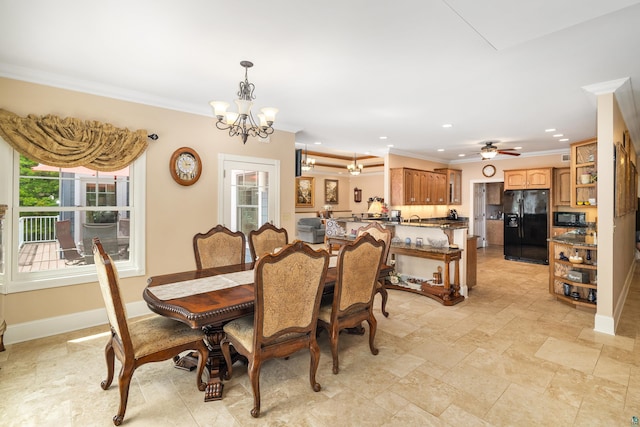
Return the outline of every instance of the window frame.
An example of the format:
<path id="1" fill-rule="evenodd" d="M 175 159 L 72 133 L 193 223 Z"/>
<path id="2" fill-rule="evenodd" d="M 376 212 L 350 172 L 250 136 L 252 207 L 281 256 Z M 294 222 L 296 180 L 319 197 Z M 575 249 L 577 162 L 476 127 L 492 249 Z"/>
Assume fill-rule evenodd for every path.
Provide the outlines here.
<path id="1" fill-rule="evenodd" d="M 6 173 L 0 173 L 0 185 L 8 189 L 8 207 L 4 225 L 4 240 L 5 268 L 4 276 L 0 274 L 0 293 L 7 294 L 96 282 L 98 279 L 94 265 L 89 264 L 60 269 L 31 272 L 19 272 L 17 263 L 19 250 L 17 242 L 18 237 L 19 215 L 22 209 L 19 205 L 20 165 L 20 153 L 10 148 L 3 140 L 3 144 L 13 153 L 8 162 L 4 162 L 8 167 L 3 169 Z M 121 278 L 141 276 L 145 275 L 145 199 L 146 177 L 146 153 L 143 153 L 130 167 L 129 187 L 131 193 L 129 206 L 130 220 L 130 233 L 129 260 L 115 260 Z M 59 207 L 54 207 L 47 210 L 60 211 Z M 82 212 L 83 208 L 75 211 Z"/>

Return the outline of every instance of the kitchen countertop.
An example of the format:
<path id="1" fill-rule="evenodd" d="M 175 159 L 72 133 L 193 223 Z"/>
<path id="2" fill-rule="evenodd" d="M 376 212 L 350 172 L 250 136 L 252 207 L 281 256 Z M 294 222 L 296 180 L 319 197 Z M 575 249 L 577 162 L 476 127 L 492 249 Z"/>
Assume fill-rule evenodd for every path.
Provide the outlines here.
<path id="1" fill-rule="evenodd" d="M 586 243 L 585 240 L 587 235 L 579 233 L 571 232 L 566 232 L 568 233 L 561 234 L 548 239 L 550 241 L 561 243 L 576 245 L 587 246 L 596 248 L 598 244 Z"/>
<path id="2" fill-rule="evenodd" d="M 468 218 L 462 218 L 457 220 L 453 220 L 445 218 L 424 218 L 410 222 L 406 221 L 399 223 L 386 220 L 382 220 L 371 218 L 364 218 L 344 217 L 342 218 L 336 218 L 337 221 L 354 222 L 380 222 L 386 225 L 395 226 L 423 227 L 432 228 L 439 228 L 443 229 L 447 228 L 456 229 L 468 228 Z"/>

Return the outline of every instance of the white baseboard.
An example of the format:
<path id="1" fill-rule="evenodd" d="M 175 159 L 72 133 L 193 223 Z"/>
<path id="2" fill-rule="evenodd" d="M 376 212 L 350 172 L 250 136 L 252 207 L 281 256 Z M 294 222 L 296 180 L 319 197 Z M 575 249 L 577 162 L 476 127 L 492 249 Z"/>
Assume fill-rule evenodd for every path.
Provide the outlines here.
<path id="1" fill-rule="evenodd" d="M 8 324 L 4 337 L 4 344 L 13 344 L 59 334 L 108 323 L 107 318 L 106 309 L 99 309 L 48 318 L 12 325 Z M 128 317 L 136 317 L 152 313 L 151 312 L 144 301 L 137 301 L 126 305 Z"/>

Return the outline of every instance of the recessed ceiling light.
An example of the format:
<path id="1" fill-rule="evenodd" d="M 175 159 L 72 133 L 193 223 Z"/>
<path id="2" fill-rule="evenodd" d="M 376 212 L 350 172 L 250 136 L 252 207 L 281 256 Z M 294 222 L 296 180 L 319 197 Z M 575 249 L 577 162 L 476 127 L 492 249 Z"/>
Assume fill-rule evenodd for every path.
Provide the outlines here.
<path id="1" fill-rule="evenodd" d="M 392 148 L 390 147 L 394 147 L 394 144 L 388 144 L 387 147 Z"/>
<path id="2" fill-rule="evenodd" d="M 465 154 L 461 153 L 462 154 L 458 154 L 459 157 L 465 157 Z"/>
<path id="3" fill-rule="evenodd" d="M 439 152 L 443 152 L 446 150 L 442 148 L 440 148 L 436 150 Z"/>
<path id="4" fill-rule="evenodd" d="M 558 140 L 561 142 L 566 142 L 570 140 L 567 138 L 563 138 Z"/>
<path id="5" fill-rule="evenodd" d="M 555 134 L 552 136 L 558 138 L 564 136 L 563 134 Z"/>
<path id="6" fill-rule="evenodd" d="M 313 143 L 316 145 L 320 145 L 323 143 L 319 141 L 317 141 Z"/>
<path id="7" fill-rule="evenodd" d="M 452 128 L 453 126 L 452 124 L 448 123 L 447 124 L 443 124 L 442 127 L 445 128 Z"/>
<path id="8" fill-rule="evenodd" d="M 554 128 L 548 128 L 550 129 L 545 129 L 545 132 L 554 132 L 557 130 Z"/>
<path id="9" fill-rule="evenodd" d="M 380 136 L 379 139 L 384 140 L 385 140 L 389 137 L 385 136 Z"/>

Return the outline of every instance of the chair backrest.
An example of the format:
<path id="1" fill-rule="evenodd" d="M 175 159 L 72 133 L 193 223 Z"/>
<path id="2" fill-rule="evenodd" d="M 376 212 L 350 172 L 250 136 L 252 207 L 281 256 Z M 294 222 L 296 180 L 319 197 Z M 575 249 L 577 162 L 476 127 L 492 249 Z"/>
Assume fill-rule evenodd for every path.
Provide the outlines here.
<path id="1" fill-rule="evenodd" d="M 340 316 L 344 313 L 353 310 L 359 310 L 369 308 L 373 302 L 376 287 L 385 247 L 384 242 L 375 238 L 370 234 L 366 233 L 356 239 L 353 243 L 342 246 L 338 254 L 337 265 L 337 278 L 334 293 L 332 316 Z"/>
<path id="2" fill-rule="evenodd" d="M 254 349 L 258 349 L 265 345 L 275 342 L 283 335 L 291 333 L 306 334 L 315 334 L 318 313 L 329 261 L 329 254 L 323 250 L 316 251 L 302 241 L 297 240 L 276 254 L 267 254 L 259 258 L 255 268 Z"/>
<path id="3" fill-rule="evenodd" d="M 357 232 L 357 237 L 358 237 L 366 233 L 372 235 L 375 239 L 384 241 L 385 245 L 383 256 L 383 262 L 385 265 L 388 261 L 388 256 L 391 242 L 392 238 L 392 232 L 388 229 L 383 227 L 375 222 L 373 222 L 368 225 L 364 227 L 359 228 Z"/>
<path id="4" fill-rule="evenodd" d="M 61 251 L 63 252 L 64 258 L 71 261 L 83 258 L 78 252 L 74 239 L 71 232 L 71 220 L 63 220 L 55 222 L 55 227 L 56 237 L 59 243 Z"/>
<path id="5" fill-rule="evenodd" d="M 120 291 L 118 273 L 113 261 L 100 242 L 99 238 L 93 238 L 93 252 L 99 284 L 104 301 L 112 333 L 118 337 L 124 351 L 128 356 L 133 355 L 133 346 L 128 328 L 126 307 L 122 299 Z"/>
<path id="6" fill-rule="evenodd" d="M 243 264 L 245 257 L 245 252 L 246 240 L 244 235 L 241 231 L 235 232 L 221 225 L 217 225 L 206 233 L 198 233 L 193 238 L 193 247 L 197 270 L 228 265 Z"/>
<path id="7" fill-rule="evenodd" d="M 249 232 L 249 245 L 252 259 L 255 261 L 261 256 L 267 253 L 272 253 L 277 248 L 282 248 L 288 244 L 288 234 L 285 228 L 278 228 L 269 223 L 265 223 L 257 230 L 253 230 Z"/>

